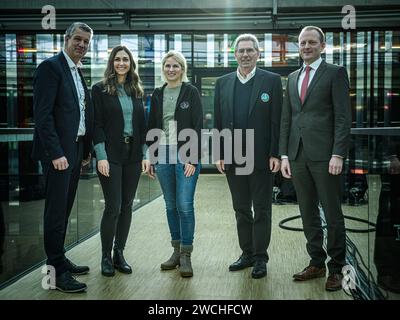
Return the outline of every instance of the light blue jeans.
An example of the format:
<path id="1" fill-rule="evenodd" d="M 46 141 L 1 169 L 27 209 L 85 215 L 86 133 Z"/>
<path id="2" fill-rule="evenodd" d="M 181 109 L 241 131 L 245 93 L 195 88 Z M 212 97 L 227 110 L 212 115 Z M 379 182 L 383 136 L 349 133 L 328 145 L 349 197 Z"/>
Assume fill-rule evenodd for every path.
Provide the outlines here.
<path id="1" fill-rule="evenodd" d="M 166 211 L 168 223 L 172 240 L 180 240 L 182 245 L 192 245 L 194 236 L 195 225 L 194 206 L 194 195 L 200 169 L 200 164 L 196 165 L 195 173 L 189 177 L 185 177 L 184 172 L 184 164 L 178 162 L 177 164 L 169 164 L 168 155 L 166 164 L 155 164 L 155 171 L 162 190 L 166 206 Z M 168 146 L 160 146 L 159 151 L 159 156 L 165 152 L 168 154 Z"/>

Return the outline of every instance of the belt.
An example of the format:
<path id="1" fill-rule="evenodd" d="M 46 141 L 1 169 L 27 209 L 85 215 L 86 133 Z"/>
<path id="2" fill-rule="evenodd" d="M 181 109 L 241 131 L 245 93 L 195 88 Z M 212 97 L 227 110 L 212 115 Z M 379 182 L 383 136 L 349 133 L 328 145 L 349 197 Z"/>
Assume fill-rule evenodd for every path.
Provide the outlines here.
<path id="1" fill-rule="evenodd" d="M 77 136 L 75 142 L 82 142 L 84 137 L 85 136 Z"/>
<path id="2" fill-rule="evenodd" d="M 123 142 L 126 144 L 132 143 L 133 141 L 133 137 L 127 136 L 125 137 L 123 137 Z"/>

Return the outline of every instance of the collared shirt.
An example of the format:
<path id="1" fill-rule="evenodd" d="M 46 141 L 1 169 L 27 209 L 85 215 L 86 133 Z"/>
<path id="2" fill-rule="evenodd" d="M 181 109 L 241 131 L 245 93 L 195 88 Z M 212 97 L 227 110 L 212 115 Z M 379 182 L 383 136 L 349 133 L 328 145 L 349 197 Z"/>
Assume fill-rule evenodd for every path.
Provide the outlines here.
<path id="1" fill-rule="evenodd" d="M 86 130 L 85 127 L 85 91 L 82 82 L 82 80 L 79 74 L 78 68 L 82 68 L 82 63 L 78 61 L 78 64 L 75 64 L 65 51 L 64 49 L 63 51 L 62 51 L 66 59 L 71 72 L 72 77 L 74 81 L 75 86 L 77 93 L 79 103 L 80 115 L 80 121 L 78 129 L 77 136 L 81 136 L 85 135 Z"/>
<path id="2" fill-rule="evenodd" d="M 242 84 L 244 84 L 250 80 L 255 76 L 256 71 L 256 67 L 254 67 L 254 68 L 247 76 L 243 76 L 239 71 L 239 67 L 238 66 L 237 72 L 237 76 L 239 80 Z"/>
<path id="3" fill-rule="evenodd" d="M 311 67 L 310 72 L 308 85 L 310 84 L 316 72 L 322 61 L 322 59 L 320 56 L 318 59 L 309 65 Z M 307 65 L 304 62 L 302 70 L 299 77 L 298 83 L 298 87 L 299 97 L 301 94 L 301 89 L 302 83 L 306 73 L 305 70 Z"/>
<path id="4" fill-rule="evenodd" d="M 117 84 L 118 98 L 122 109 L 124 122 L 124 126 L 123 135 L 126 137 L 132 137 L 133 135 L 133 126 L 132 122 L 133 110 L 133 105 L 131 96 L 128 96 L 125 90 L 123 85 Z"/>

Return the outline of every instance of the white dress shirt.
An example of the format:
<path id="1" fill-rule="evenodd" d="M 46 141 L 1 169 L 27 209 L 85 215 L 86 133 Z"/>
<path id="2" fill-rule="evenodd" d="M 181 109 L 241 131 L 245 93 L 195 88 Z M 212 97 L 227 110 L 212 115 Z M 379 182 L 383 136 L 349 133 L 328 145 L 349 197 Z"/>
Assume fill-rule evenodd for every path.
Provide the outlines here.
<path id="1" fill-rule="evenodd" d="M 74 81 L 79 103 L 80 115 L 80 121 L 78 129 L 77 136 L 81 136 L 85 135 L 86 130 L 85 127 L 85 93 L 81 78 L 77 69 L 82 67 L 82 63 L 80 62 L 76 65 L 64 50 L 63 49 L 63 53 L 66 59 L 71 72 L 72 77 Z"/>
<path id="2" fill-rule="evenodd" d="M 244 76 L 239 72 L 239 68 L 238 66 L 237 72 L 237 76 L 239 80 L 242 84 L 244 84 L 253 78 L 255 74 L 256 70 L 256 65 L 253 70 L 246 76 Z"/>
<path id="3" fill-rule="evenodd" d="M 312 80 L 316 72 L 322 61 L 322 59 L 320 56 L 318 59 L 309 65 L 311 67 L 310 71 L 309 80 L 307 87 L 308 87 Z M 300 97 L 301 95 L 301 89 L 302 83 L 306 73 L 305 70 L 307 65 L 304 62 L 302 70 L 299 77 L 298 84 L 298 91 Z"/>

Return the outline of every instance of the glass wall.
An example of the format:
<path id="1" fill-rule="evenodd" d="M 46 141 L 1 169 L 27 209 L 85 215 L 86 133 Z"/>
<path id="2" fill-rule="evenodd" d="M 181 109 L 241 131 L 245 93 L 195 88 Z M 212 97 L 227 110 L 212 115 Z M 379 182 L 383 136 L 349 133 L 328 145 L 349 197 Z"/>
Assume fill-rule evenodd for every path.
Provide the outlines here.
<path id="1" fill-rule="evenodd" d="M 326 32 L 327 44 L 325 59 L 329 62 L 346 66 L 350 76 L 354 127 L 392 126 L 400 121 L 400 111 L 394 107 L 399 101 L 399 74 L 400 30 L 386 31 Z M 162 84 L 160 63 L 164 53 L 171 49 L 181 50 L 187 59 L 189 78 L 195 83 L 199 79 L 192 79 L 193 75 L 199 71 L 221 69 L 222 72 L 236 68 L 233 44 L 238 33 L 204 34 L 110 34 L 95 33 L 90 50 L 84 59 L 84 74 L 89 86 L 101 80 L 109 53 L 115 45 L 122 44 L 127 46 L 138 61 L 140 75 L 147 95 L 150 95 L 154 88 Z M 0 100 L 2 108 L 0 119 L 0 127 L 21 128 L 33 127 L 32 116 L 32 78 L 34 70 L 40 62 L 60 51 L 62 44 L 62 34 L 15 34 L 0 34 Z M 259 39 L 261 56 L 258 62 L 258 66 L 286 75 L 300 65 L 296 33 L 265 33 L 256 35 Z"/>
<path id="2" fill-rule="evenodd" d="M 385 127 L 382 131 L 378 127 L 370 129 L 359 129 L 353 130 L 352 141 L 351 145 L 357 149 L 357 158 L 350 158 L 346 166 L 348 176 L 346 190 L 348 191 L 343 208 L 346 219 L 347 235 L 347 258 L 356 271 L 357 294 L 363 297 L 369 297 L 373 299 L 400 299 L 400 173 L 400 129 L 389 131 Z M 377 290 L 378 285 L 381 290 Z"/>
<path id="3" fill-rule="evenodd" d="M 2 159 L 0 163 L 0 185 L 1 189 L 0 250 L 2 256 L 0 284 L 44 259 L 42 244 L 43 179 L 40 164 L 30 160 L 33 127 L 32 96 L 32 83 L 34 70 L 43 60 L 58 53 L 63 45 L 63 34 L 29 32 L 17 33 L 0 33 L 0 151 Z M 161 60 L 164 53 L 172 49 L 181 51 L 187 59 L 189 80 L 200 90 L 203 102 L 205 128 L 213 128 L 213 95 L 216 77 L 236 70 L 237 64 L 234 57 L 234 42 L 238 32 L 206 33 L 202 32 L 188 33 L 135 33 L 122 31 L 109 33 L 95 32 L 89 51 L 83 61 L 83 72 L 89 88 L 101 79 L 106 66 L 108 56 L 113 47 L 120 44 L 127 46 L 133 53 L 145 91 L 145 109 L 149 110 L 151 94 L 155 87 L 161 85 Z M 323 56 L 327 62 L 339 64 L 346 67 L 350 78 L 353 127 L 361 128 L 365 127 L 400 126 L 400 67 L 400 30 L 371 30 L 348 32 L 328 30 L 326 34 L 326 50 Z M 80 239 L 97 231 L 103 204 L 101 189 L 93 170 L 94 162 L 82 174 L 79 193 L 73 211 L 66 244 L 74 244 Z M 285 89 L 287 75 L 302 65 L 298 55 L 297 32 L 271 31 L 256 34 L 260 44 L 260 58 L 257 63 L 258 67 L 279 73 Z M 157 185 L 142 177 L 135 205 L 140 206 L 161 193 Z M 349 189 L 361 185 L 356 171 L 350 171 L 346 178 L 345 201 L 350 201 Z M 363 158 L 362 149 L 355 143 L 350 153 L 350 162 Z"/>

